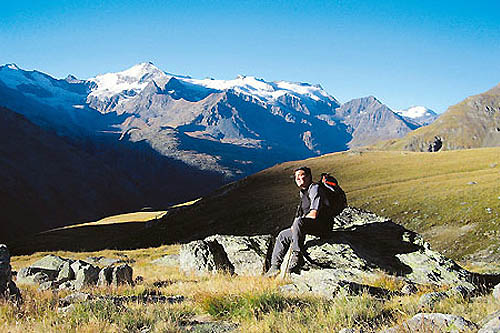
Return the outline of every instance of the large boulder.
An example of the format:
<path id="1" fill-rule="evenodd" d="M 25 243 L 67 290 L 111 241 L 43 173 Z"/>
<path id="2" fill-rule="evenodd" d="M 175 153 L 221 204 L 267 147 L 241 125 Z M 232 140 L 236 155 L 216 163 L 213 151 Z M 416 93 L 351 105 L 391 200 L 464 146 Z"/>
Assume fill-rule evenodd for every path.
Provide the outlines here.
<path id="1" fill-rule="evenodd" d="M 84 287 L 97 284 L 100 269 L 99 268 L 88 263 L 84 261 L 78 260 L 71 264 L 72 269 L 75 273 L 75 281 L 74 286 L 75 290 L 80 290 Z"/>
<path id="2" fill-rule="evenodd" d="M 449 332 L 451 333 L 468 332 L 477 330 L 477 326 L 473 323 L 467 320 L 462 317 L 449 314 L 435 313 L 419 313 L 404 323 L 400 326 L 381 331 L 381 333 L 413 332 Z"/>
<path id="3" fill-rule="evenodd" d="M 200 241 L 194 241 L 181 246 L 179 261 L 181 270 L 187 272 L 192 272 L 199 274 L 220 270 L 224 270 L 232 274 L 245 275 L 261 275 L 265 269 L 266 261 L 271 243 L 273 238 L 269 235 L 255 236 L 244 236 L 214 235 Z"/>
<path id="4" fill-rule="evenodd" d="M 0 299 L 5 299 L 15 301 L 21 301 L 21 295 L 19 290 L 16 285 L 12 280 L 12 274 L 10 262 L 10 254 L 6 245 L 0 243 Z"/>
<path id="5" fill-rule="evenodd" d="M 474 292 L 481 283 L 481 277 L 463 269 L 454 262 L 435 251 L 417 234 L 385 218 L 364 210 L 348 207 L 335 220 L 334 228 L 330 234 L 322 238 L 307 235 L 305 241 L 305 264 L 299 274 L 290 274 L 291 284 L 283 287 L 284 290 L 317 293 L 327 297 L 333 297 L 340 289 L 351 291 L 367 289 L 378 294 L 381 290 L 365 285 L 369 280 L 377 278 L 382 270 L 407 284 L 417 285 L 428 284 L 453 287 L 458 286 L 444 296 L 448 297 L 455 293 L 459 293 L 464 296 Z M 198 274 L 223 270 L 242 275 L 254 275 L 262 273 L 264 264 L 269 262 L 274 238 L 269 235 L 253 236 L 244 236 L 216 235 L 181 246 L 180 259 L 180 270 L 194 272 Z"/>
<path id="6" fill-rule="evenodd" d="M 494 288 L 492 294 L 494 298 L 498 301 L 500 301 L 500 284 L 497 284 Z"/>
<path id="7" fill-rule="evenodd" d="M 483 321 L 484 323 L 480 330 L 479 329 L 478 333 L 500 333 L 500 310 L 492 314 L 491 314 Z"/>
<path id="8" fill-rule="evenodd" d="M 215 242 L 208 242 L 203 240 L 200 240 L 181 245 L 179 256 L 180 269 L 186 273 L 190 272 L 199 275 L 207 273 L 214 273 L 218 271 L 228 271 L 232 273 L 234 269 L 230 264 L 226 254 L 225 253 L 221 245 Z"/>
<path id="9" fill-rule="evenodd" d="M 240 275 L 260 275 L 265 270 L 266 262 L 271 243 L 273 239 L 270 235 L 252 236 L 231 236 L 215 235 L 206 238 L 205 241 L 210 242 L 215 242 L 221 246 L 235 274 Z"/>

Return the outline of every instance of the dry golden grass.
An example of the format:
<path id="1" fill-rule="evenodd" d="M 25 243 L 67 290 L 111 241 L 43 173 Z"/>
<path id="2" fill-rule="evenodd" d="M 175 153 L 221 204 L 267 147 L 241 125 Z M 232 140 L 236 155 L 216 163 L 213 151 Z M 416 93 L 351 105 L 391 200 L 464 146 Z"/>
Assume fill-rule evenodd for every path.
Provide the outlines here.
<path id="1" fill-rule="evenodd" d="M 363 328 L 367 333 L 399 324 L 420 312 L 429 311 L 455 314 L 477 323 L 490 313 L 500 309 L 500 302 L 489 295 L 466 299 L 456 297 L 440 301 L 432 308 L 422 308 L 418 303 L 420 295 L 424 293 L 439 290 L 432 286 L 419 286 L 419 293 L 411 296 L 394 296 L 382 299 L 366 294 L 355 296 L 340 294 L 331 300 L 305 295 L 292 295 L 281 293 L 278 288 L 287 281 L 264 278 L 260 276 L 252 277 L 231 276 L 227 274 L 215 274 L 207 276 L 187 275 L 179 271 L 177 267 L 153 265 L 151 261 L 164 255 L 178 253 L 180 245 L 124 251 L 107 250 L 95 252 L 59 252 L 53 253 L 66 258 L 84 259 L 90 256 L 125 257 L 133 260 L 134 276 L 141 275 L 144 279 L 144 283 L 134 286 L 123 286 L 116 288 L 93 287 L 85 290 L 95 295 L 141 295 L 153 293 L 167 295 L 184 295 L 187 301 L 179 304 L 143 304 L 131 302 L 122 307 L 106 302 L 76 306 L 75 311 L 66 314 L 58 312 L 58 300 L 67 295 L 68 291 L 56 293 L 38 291 L 34 286 L 20 286 L 25 302 L 19 306 L 0 302 L 0 332 L 137 332 L 146 328 L 153 332 L 183 332 L 184 328 L 198 318 L 211 322 L 222 320 L 237 323 L 239 332 L 336 332 L 345 327 Z M 400 290 L 404 283 L 381 272 L 363 283 L 395 291 Z M 15 269 L 27 266 L 47 253 L 38 253 L 28 256 L 12 256 L 12 264 Z"/>

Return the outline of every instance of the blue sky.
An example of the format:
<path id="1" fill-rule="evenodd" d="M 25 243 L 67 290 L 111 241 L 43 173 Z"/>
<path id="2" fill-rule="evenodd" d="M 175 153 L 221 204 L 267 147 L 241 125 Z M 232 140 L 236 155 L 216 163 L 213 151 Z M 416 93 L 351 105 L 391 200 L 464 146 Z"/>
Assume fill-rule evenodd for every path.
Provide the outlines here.
<path id="1" fill-rule="evenodd" d="M 0 63 L 15 63 L 25 69 L 37 69 L 61 78 L 71 73 L 83 79 L 103 73 L 123 70 L 139 62 L 150 61 L 167 72 L 190 75 L 196 78 L 213 77 L 219 79 L 231 79 L 239 74 L 252 75 L 269 80 L 285 80 L 318 83 L 341 102 L 372 94 L 394 110 L 415 105 L 424 105 L 439 112 L 471 95 L 483 92 L 500 83 L 500 1 L 429 1 L 398 0 L 361 1 L 351 0 L 323 1 L 215 1 L 129 1 L 125 0 L 115 1 L 0 1 Z"/>

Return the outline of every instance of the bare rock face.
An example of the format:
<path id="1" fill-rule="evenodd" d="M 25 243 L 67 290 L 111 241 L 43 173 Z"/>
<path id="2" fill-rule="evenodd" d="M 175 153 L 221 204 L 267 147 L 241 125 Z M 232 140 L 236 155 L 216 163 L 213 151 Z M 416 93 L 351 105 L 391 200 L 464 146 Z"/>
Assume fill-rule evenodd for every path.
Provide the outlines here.
<path id="1" fill-rule="evenodd" d="M 464 297 L 476 291 L 483 281 L 479 275 L 469 272 L 441 254 L 430 249 L 430 245 L 423 240 L 421 236 L 387 219 L 359 209 L 348 207 L 335 219 L 334 228 L 328 236 L 321 238 L 307 234 L 305 241 L 305 262 L 299 274 L 291 273 L 290 278 L 292 283 L 282 287 L 283 290 L 300 293 L 314 293 L 328 298 L 333 297 L 341 290 L 356 292 L 366 289 L 375 294 L 383 294 L 387 291 L 365 285 L 371 278 L 375 279 L 381 270 L 412 285 L 427 284 L 448 286 L 452 288 L 442 296 L 449 297 L 458 292 Z M 268 266 L 274 238 L 270 235 L 248 236 L 215 235 L 202 240 L 192 242 L 181 246 L 180 267 L 182 271 L 203 274 L 222 269 L 240 275 L 251 275 L 262 274 Z M 489 277 L 489 279 L 500 280 L 500 276 Z"/>
<path id="2" fill-rule="evenodd" d="M 132 276 L 133 270 L 129 265 L 125 264 L 117 266 L 109 266 L 102 268 L 93 265 L 85 261 L 67 259 L 52 255 L 47 255 L 35 263 L 20 270 L 17 275 L 17 282 L 24 284 L 39 284 L 39 290 L 80 290 L 89 286 L 100 285 L 111 285 L 116 286 L 127 283 L 133 284 Z"/>
<path id="3" fill-rule="evenodd" d="M 12 275 L 10 263 L 10 254 L 6 245 L 0 243 L 0 299 L 5 299 L 15 301 L 21 301 L 21 295 L 19 290 L 16 285 L 12 280 Z"/>
<path id="4" fill-rule="evenodd" d="M 200 241 L 194 241 L 184 245 L 181 248 L 179 260 L 181 270 L 198 274 L 202 274 L 221 270 L 240 275 L 261 275 L 265 268 L 266 260 L 272 239 L 271 235 L 253 236 L 241 236 L 215 235 Z"/>
<path id="5" fill-rule="evenodd" d="M 498 301 L 500 301 L 500 284 L 497 284 L 494 288 L 492 293 L 494 298 Z"/>
<path id="6" fill-rule="evenodd" d="M 489 315 L 483 322 L 484 323 L 480 330 L 479 329 L 478 333 L 496 333 L 500 332 L 500 310 Z"/>

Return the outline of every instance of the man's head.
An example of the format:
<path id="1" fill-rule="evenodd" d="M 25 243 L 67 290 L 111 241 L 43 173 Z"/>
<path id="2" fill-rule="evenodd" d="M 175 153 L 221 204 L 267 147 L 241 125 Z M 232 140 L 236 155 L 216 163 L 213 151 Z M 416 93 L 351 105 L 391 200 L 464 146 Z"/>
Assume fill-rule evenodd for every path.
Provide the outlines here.
<path id="1" fill-rule="evenodd" d="M 307 189 L 310 185 L 312 182 L 312 178 L 311 169 L 305 166 L 304 166 L 297 168 L 294 172 L 294 177 L 296 185 L 302 189 Z"/>

